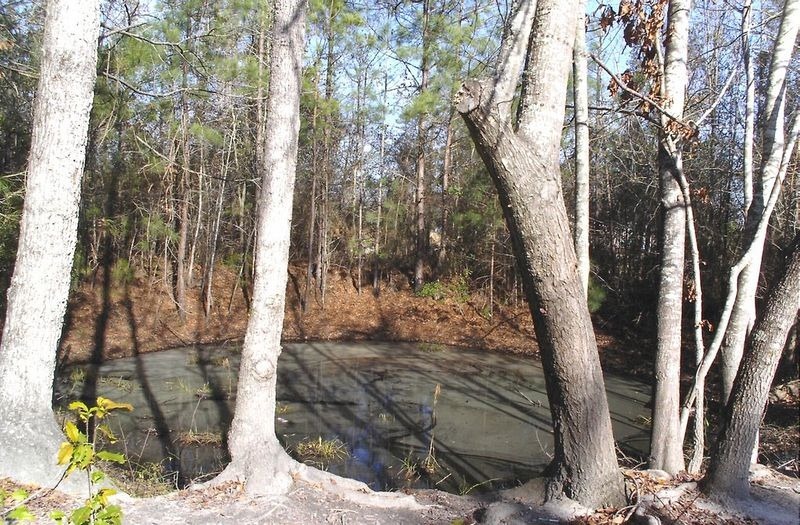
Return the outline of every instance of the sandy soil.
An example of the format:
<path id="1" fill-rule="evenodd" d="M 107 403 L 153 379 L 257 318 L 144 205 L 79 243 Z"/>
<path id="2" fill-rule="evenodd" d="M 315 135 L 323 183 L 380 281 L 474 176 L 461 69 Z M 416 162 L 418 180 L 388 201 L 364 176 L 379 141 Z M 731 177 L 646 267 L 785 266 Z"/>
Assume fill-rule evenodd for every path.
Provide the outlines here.
<path id="1" fill-rule="evenodd" d="M 633 498 L 630 506 L 622 509 L 603 509 L 591 515 L 577 517 L 586 510 L 570 502 L 542 503 L 540 491 L 524 489 L 488 497 L 460 496 L 434 491 L 413 491 L 419 506 L 391 508 L 380 495 L 356 501 L 299 480 L 287 495 L 251 498 L 236 484 L 198 491 L 180 491 L 153 498 L 121 500 L 127 523 L 353 523 L 464 523 L 543 523 L 566 522 L 595 524 L 622 523 L 624 517 L 640 523 L 800 523 L 800 481 L 761 468 L 754 481 L 755 500 L 734 505 L 709 501 L 699 493 L 694 479 L 665 480 L 656 475 L 634 471 L 626 473 Z M 385 285 L 378 296 L 368 286 L 358 295 L 349 275 L 342 273 L 333 277 L 324 309 L 317 296 L 304 314 L 299 304 L 305 280 L 303 269 L 293 268 L 289 277 L 284 333 L 286 341 L 365 339 L 419 341 L 534 355 L 537 351 L 528 309 L 523 305 L 496 305 L 493 317 L 485 316 L 486 300 L 475 294 L 465 303 L 451 297 L 440 300 L 414 297 L 402 275 L 393 275 L 392 285 Z M 189 344 L 234 341 L 242 339 L 247 321 L 247 293 L 237 284 L 236 276 L 222 267 L 216 272 L 212 306 L 208 316 L 204 315 L 199 288 L 190 288 L 186 320 L 182 323 L 165 283 L 138 278 L 127 286 L 105 285 L 101 274 L 73 294 L 59 356 L 59 363 L 97 361 Z M 642 358 L 643 348 L 620 344 L 613 337 L 600 333 L 597 338 L 605 368 L 648 378 L 647 363 Z M 57 493 L 30 502 L 31 509 L 42 518 L 52 508 L 75 508 L 79 500 Z M 796 439 L 796 428 L 783 439 Z M 0 480 L 0 489 L 9 487 L 8 482 Z"/>

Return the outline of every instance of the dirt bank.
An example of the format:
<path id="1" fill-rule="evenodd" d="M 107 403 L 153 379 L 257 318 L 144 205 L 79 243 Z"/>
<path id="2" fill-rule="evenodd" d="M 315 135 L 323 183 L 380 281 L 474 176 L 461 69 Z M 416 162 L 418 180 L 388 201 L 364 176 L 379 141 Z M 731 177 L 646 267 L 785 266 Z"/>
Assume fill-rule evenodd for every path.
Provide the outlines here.
<path id="1" fill-rule="evenodd" d="M 416 297 L 402 277 L 396 276 L 376 294 L 371 285 L 358 292 L 347 274 L 332 274 L 324 306 L 319 296 L 312 294 L 306 312 L 301 311 L 301 297 L 306 278 L 302 269 L 293 267 L 287 285 L 287 300 L 283 339 L 290 341 L 317 340 L 389 340 L 420 341 L 519 353 L 536 353 L 536 347 L 530 315 L 525 305 L 495 305 L 493 315 L 489 317 L 486 299 L 476 294 L 465 301 L 450 297 L 439 299 Z M 189 289 L 185 322 L 181 320 L 173 298 L 162 281 L 139 277 L 126 285 L 115 283 L 105 284 L 101 275 L 83 285 L 72 295 L 59 358 L 65 363 L 107 359 L 195 343 L 209 343 L 241 340 L 245 332 L 248 310 L 248 291 L 237 284 L 236 274 L 223 267 L 215 271 L 212 305 L 206 317 L 198 284 Z"/>

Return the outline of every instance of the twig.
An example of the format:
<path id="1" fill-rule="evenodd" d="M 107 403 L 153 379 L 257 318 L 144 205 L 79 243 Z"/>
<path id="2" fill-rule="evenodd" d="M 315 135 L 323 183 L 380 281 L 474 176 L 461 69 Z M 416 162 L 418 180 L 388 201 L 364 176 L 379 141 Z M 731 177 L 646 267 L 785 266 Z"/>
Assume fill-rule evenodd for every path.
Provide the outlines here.
<path id="1" fill-rule="evenodd" d="M 680 124 L 684 125 L 683 120 L 673 115 L 665 108 L 648 96 L 641 93 L 631 88 L 608 68 L 596 55 L 590 53 L 589 55 L 597 65 L 607 72 L 620 88 L 631 95 L 649 104 L 655 108 L 660 112 L 672 120 Z"/>

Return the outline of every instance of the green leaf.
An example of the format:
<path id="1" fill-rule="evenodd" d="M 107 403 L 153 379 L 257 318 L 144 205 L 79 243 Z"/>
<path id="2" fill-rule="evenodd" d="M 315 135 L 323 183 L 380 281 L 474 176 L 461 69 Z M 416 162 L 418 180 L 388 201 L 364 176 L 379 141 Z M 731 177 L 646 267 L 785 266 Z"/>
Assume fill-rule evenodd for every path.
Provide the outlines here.
<path id="1" fill-rule="evenodd" d="M 120 464 L 124 464 L 126 460 L 123 454 L 115 453 L 107 451 L 101 451 L 97 453 L 97 457 L 102 460 L 106 461 L 113 462 Z"/>
<path id="2" fill-rule="evenodd" d="M 94 470 L 90 475 L 90 479 L 93 484 L 95 484 L 99 483 L 104 480 L 106 476 L 105 473 L 99 470 Z M 103 452 L 100 452 L 96 455 L 99 457 L 102 453 Z"/>
<path id="3" fill-rule="evenodd" d="M 108 506 L 110 496 L 117 494 L 117 490 L 109 488 L 104 488 L 99 491 L 95 496 L 96 500 L 104 507 Z"/>
<path id="4" fill-rule="evenodd" d="M 12 492 L 10 496 L 12 500 L 16 502 L 20 502 L 28 498 L 29 494 L 25 489 L 19 488 Z"/>
<path id="5" fill-rule="evenodd" d="M 89 523 L 92 511 L 91 507 L 87 506 L 80 507 L 74 510 L 70 517 L 70 522 L 74 525 L 84 525 Z"/>
<path id="6" fill-rule="evenodd" d="M 122 525 L 122 512 L 120 507 L 116 505 L 109 505 L 97 513 L 95 520 L 95 524 L 110 525 Z"/>
<path id="7" fill-rule="evenodd" d="M 49 517 L 53 520 L 59 525 L 66 524 L 66 515 L 63 511 L 59 510 L 54 510 L 49 513 Z"/>
<path id="8" fill-rule="evenodd" d="M 28 510 L 26 506 L 19 506 L 8 513 L 8 518 L 13 521 L 35 521 L 36 517 Z"/>
<path id="9" fill-rule="evenodd" d="M 78 468 L 84 470 L 91 464 L 95 454 L 91 445 L 87 444 L 81 444 L 73 451 L 70 467 L 70 471 Z"/>

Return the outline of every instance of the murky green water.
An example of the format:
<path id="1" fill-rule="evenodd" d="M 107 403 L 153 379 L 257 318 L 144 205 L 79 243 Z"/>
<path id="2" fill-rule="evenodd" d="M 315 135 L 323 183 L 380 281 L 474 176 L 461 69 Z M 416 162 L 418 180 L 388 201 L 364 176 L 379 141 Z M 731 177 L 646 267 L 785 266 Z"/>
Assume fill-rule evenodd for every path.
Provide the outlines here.
<path id="1" fill-rule="evenodd" d="M 548 463 L 552 450 L 549 414 L 541 365 L 532 359 L 481 352 L 456 350 L 436 345 L 393 343 L 325 343 L 286 344 L 279 363 L 277 432 L 285 447 L 295 453 L 303 441 L 336 440 L 342 442 L 342 458 L 330 460 L 313 459 L 330 471 L 366 482 L 378 490 L 408 486 L 431 487 L 457 492 L 511 486 L 532 476 Z M 225 439 L 234 409 L 239 358 L 238 348 L 191 348 L 172 350 L 112 361 L 99 367 L 95 393 L 86 387 L 80 371 L 66 370 L 57 383 L 58 396 L 62 401 L 100 395 L 135 406 L 135 412 L 118 416 L 112 427 L 125 438 L 125 453 L 137 463 L 157 462 L 178 473 L 182 483 L 220 470 L 226 461 Z M 638 454 L 647 450 L 648 430 L 643 424 L 650 389 L 642 383 L 608 376 L 606 380 L 616 437 L 623 450 Z"/>

